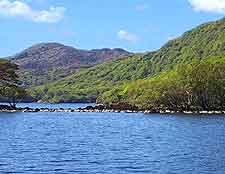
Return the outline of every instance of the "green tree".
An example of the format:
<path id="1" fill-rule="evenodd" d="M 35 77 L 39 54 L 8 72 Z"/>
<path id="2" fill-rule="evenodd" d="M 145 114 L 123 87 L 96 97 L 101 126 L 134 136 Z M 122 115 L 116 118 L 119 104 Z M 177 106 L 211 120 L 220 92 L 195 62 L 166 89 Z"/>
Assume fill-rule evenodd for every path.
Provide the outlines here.
<path id="1" fill-rule="evenodd" d="M 125 102 L 134 106 L 137 106 L 141 109 L 163 109 L 161 110 L 169 109 L 178 111 L 189 110 L 225 110 L 225 57 L 213 57 L 205 60 L 196 60 L 189 64 L 180 64 L 173 69 L 174 70 L 164 72 L 157 76 L 150 78 L 142 80 L 135 81 L 127 83 L 121 86 L 117 86 L 100 96 L 97 101 L 101 103 L 109 105 L 110 103 L 114 103 Z"/>
<path id="2" fill-rule="evenodd" d="M 26 91 L 22 88 L 20 87 L 21 83 L 18 79 L 16 72 L 18 70 L 18 66 L 9 62 L 10 61 L 4 60 L 0 60 L 0 97 L 7 101 L 8 102 L 12 108 L 16 108 L 16 103 L 22 100 L 26 95 Z"/>

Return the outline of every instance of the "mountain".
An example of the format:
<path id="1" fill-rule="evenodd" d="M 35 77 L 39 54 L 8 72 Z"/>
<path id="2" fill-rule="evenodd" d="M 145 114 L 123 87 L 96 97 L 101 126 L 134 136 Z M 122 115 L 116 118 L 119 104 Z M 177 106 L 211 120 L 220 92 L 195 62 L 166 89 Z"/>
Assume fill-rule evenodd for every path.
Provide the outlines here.
<path id="1" fill-rule="evenodd" d="M 67 76 L 81 69 L 91 67 L 95 65 L 106 61 L 125 56 L 131 55 L 131 53 L 119 48 L 113 49 L 103 48 L 105 49 L 83 50 L 77 49 L 57 43 L 42 43 L 33 46 L 12 57 L 12 62 L 18 64 L 20 67 L 19 75 L 22 77 L 22 81 L 24 81 L 26 86 L 34 86 L 43 84 L 54 81 Z"/>
<path id="2" fill-rule="evenodd" d="M 125 81 L 134 80 L 143 77 L 144 73 L 148 70 L 148 65 L 143 62 L 143 65 L 140 61 L 143 55 L 134 55 L 129 57 L 128 57 L 110 61 L 104 63 L 85 70 L 80 71 L 72 75 L 55 82 L 37 87 L 33 88 L 29 90 L 32 96 L 44 102 L 95 102 L 97 96 L 106 91 L 111 89 L 114 85 L 119 84 Z"/>
<path id="3" fill-rule="evenodd" d="M 184 63 L 190 63 L 194 60 L 199 60 L 206 59 L 213 56 L 219 56 L 225 54 L 225 18 L 217 21 L 203 24 L 185 33 L 176 39 L 170 41 L 163 46 L 159 50 L 145 54 L 137 54 L 121 59 L 110 61 L 76 73 L 70 76 L 56 82 L 38 87 L 30 90 L 33 96 L 42 101 L 53 102 L 64 102 L 95 101 L 96 98 L 103 93 L 113 88 L 117 85 L 120 85 L 127 82 L 135 80 L 148 78 L 156 75 L 164 71 L 172 70 L 177 64 Z"/>

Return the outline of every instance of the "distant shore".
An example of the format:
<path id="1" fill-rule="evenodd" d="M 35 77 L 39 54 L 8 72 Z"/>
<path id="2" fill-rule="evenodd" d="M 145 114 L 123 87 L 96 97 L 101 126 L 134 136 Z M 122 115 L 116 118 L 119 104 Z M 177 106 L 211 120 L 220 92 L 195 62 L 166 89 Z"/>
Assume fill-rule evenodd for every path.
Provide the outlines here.
<path id="1" fill-rule="evenodd" d="M 11 108 L 8 106 L 4 105 L 0 105 L 0 112 L 12 113 L 21 112 L 35 113 L 40 112 L 52 112 L 50 113 L 59 112 L 66 112 L 70 113 L 75 112 L 87 112 L 91 113 L 92 112 L 101 113 L 105 113 L 109 112 L 114 113 L 118 113 L 122 112 L 127 113 L 140 113 L 151 114 L 155 113 L 162 114 L 175 114 L 179 113 L 188 114 L 210 114 L 208 115 L 214 114 L 221 115 L 225 115 L 225 111 L 181 111 L 163 110 L 154 111 L 152 110 L 128 110 L 114 109 L 110 109 L 104 108 L 106 107 L 102 105 L 94 106 L 88 106 L 84 108 L 73 109 L 71 108 L 66 109 L 64 108 L 53 109 L 47 108 L 31 108 L 27 107 L 23 108 Z"/>

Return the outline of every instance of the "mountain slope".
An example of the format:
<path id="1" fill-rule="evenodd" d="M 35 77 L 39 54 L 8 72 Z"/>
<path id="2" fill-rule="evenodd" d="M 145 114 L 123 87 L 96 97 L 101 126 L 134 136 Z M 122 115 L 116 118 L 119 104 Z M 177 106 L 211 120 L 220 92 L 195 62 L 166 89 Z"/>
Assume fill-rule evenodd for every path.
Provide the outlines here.
<path id="1" fill-rule="evenodd" d="M 23 80 L 27 86 L 33 86 L 42 84 L 56 80 L 69 75 L 83 68 L 87 68 L 106 61 L 123 56 L 131 55 L 132 54 L 120 48 L 114 49 L 107 49 L 83 50 L 75 49 L 75 48 L 56 43 L 42 43 L 33 46 L 16 55 L 12 58 L 12 62 L 20 65 L 21 69 L 19 73 Z"/>
<path id="2" fill-rule="evenodd" d="M 96 97 L 103 92 L 109 90 L 116 84 L 120 84 L 124 81 L 134 80 L 142 77 L 147 70 L 148 66 L 143 60 L 143 64 L 140 63 L 140 59 L 142 58 L 142 55 L 136 55 L 116 60 L 110 61 L 104 63 L 88 69 L 87 70 L 83 70 L 70 76 L 56 82 L 30 89 L 30 93 L 36 98 L 45 102 L 95 102 Z M 134 73 L 134 69 L 136 70 Z"/>
<path id="3" fill-rule="evenodd" d="M 153 64 L 152 71 L 157 73 L 157 72 L 173 67 L 174 64 L 186 62 L 190 62 L 194 59 L 204 59 L 208 57 L 220 55 L 225 52 L 225 18 L 214 22 L 205 23 L 183 34 L 182 36 L 170 41 L 166 44 L 153 55 L 146 55 L 146 58 L 150 58 Z"/>
<path id="4" fill-rule="evenodd" d="M 123 85 L 115 87 L 113 89 L 106 92 L 97 99 L 98 103 L 101 103 L 107 105 L 117 105 L 122 103 L 132 107 L 138 108 L 144 110 L 162 110 L 185 111 L 212 110 L 224 110 L 225 108 L 225 56 L 221 56 L 213 57 L 206 59 L 200 60 L 196 60 L 191 63 L 187 64 L 179 64 L 172 70 L 164 72 L 159 75 L 145 79 L 129 82 Z"/>
<path id="5" fill-rule="evenodd" d="M 225 19 L 201 25 L 185 33 L 180 37 L 174 40 L 171 40 L 160 49 L 154 52 L 143 55 L 136 55 L 114 61 L 111 61 L 80 72 L 64 79 L 48 85 L 39 87 L 34 90 L 31 90 L 33 95 L 40 100 L 51 102 L 66 102 L 70 101 L 74 102 L 79 101 L 93 101 L 104 92 L 112 88 L 116 85 L 120 85 L 125 82 L 153 76 L 160 73 L 160 72 L 169 70 L 180 63 L 189 63 L 196 59 L 201 60 L 213 56 L 218 56 L 224 54 L 225 50 Z"/>

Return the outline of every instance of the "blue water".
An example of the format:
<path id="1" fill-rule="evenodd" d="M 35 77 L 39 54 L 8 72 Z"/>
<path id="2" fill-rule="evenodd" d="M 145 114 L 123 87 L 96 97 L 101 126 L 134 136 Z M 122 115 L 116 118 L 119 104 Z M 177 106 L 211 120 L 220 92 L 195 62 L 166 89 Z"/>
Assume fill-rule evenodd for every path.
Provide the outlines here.
<path id="1" fill-rule="evenodd" d="M 140 114 L 112 113 L 0 113 L 0 173 L 16 173 L 71 174 L 131 174 L 135 173 L 142 174 L 225 174 L 225 117 L 221 116 L 195 116 L 150 114 L 152 115 Z"/>
<path id="2" fill-rule="evenodd" d="M 92 103 L 75 103 L 77 104 L 71 103 L 59 103 L 53 104 L 37 103 L 21 103 L 17 104 L 17 107 L 22 107 L 22 108 L 26 107 L 35 108 L 44 108 L 57 109 L 62 108 L 66 109 L 73 108 L 73 109 L 84 108 L 88 106 L 93 106 L 96 104 Z"/>

